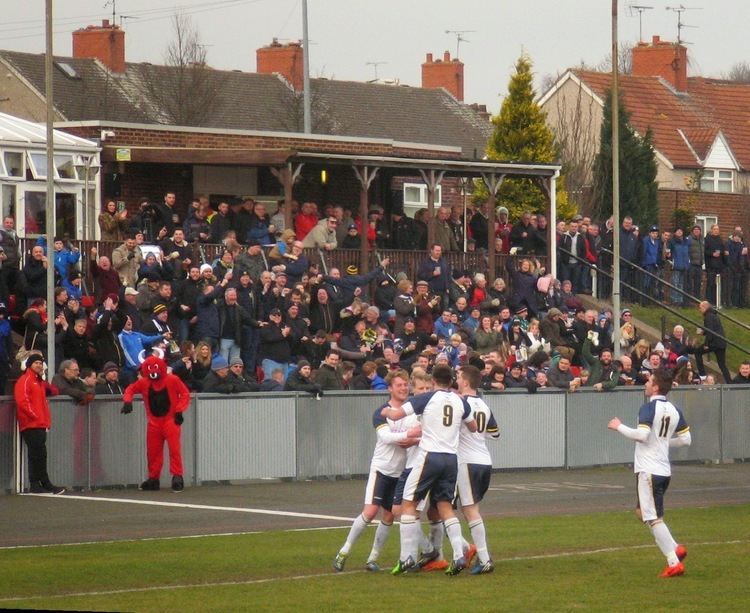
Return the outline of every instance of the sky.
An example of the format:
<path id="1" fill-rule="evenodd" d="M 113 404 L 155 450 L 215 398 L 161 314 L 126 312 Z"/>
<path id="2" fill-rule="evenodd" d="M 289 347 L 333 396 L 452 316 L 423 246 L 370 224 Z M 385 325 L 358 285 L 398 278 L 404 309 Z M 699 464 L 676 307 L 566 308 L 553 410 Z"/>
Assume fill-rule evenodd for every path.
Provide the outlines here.
<path id="1" fill-rule="evenodd" d="M 611 0 L 318 0 L 308 0 L 311 76 L 363 82 L 375 78 L 399 80 L 402 84 L 420 86 L 422 65 L 428 52 L 440 58 L 445 50 L 456 55 L 456 35 L 445 31 L 464 31 L 459 55 L 465 66 L 465 102 L 485 104 L 492 113 L 498 111 L 517 57 L 525 52 L 532 60 L 538 88 L 546 75 L 553 75 L 584 62 L 595 65 L 608 55 L 611 47 Z M 173 36 L 171 18 L 178 11 L 191 18 L 206 48 L 208 64 L 221 69 L 255 70 L 255 50 L 277 38 L 283 42 L 302 39 L 302 0 L 116 0 L 117 24 L 122 21 L 126 34 L 126 61 L 163 63 L 165 49 Z M 719 76 L 739 61 L 750 61 L 747 25 L 750 21 L 750 3 L 745 0 L 695 0 L 682 15 L 682 39 L 688 42 L 689 75 Z M 34 52 L 44 52 L 44 1 L 0 0 L 0 49 Z M 628 5 L 653 6 L 642 14 L 643 39 L 649 41 L 654 34 L 673 42 L 677 36 L 677 14 L 666 7 L 681 6 L 672 0 L 620 0 L 619 40 L 634 43 L 639 39 L 639 14 Z M 54 54 L 71 55 L 71 31 L 113 17 L 111 0 L 57 0 L 54 4 Z"/>

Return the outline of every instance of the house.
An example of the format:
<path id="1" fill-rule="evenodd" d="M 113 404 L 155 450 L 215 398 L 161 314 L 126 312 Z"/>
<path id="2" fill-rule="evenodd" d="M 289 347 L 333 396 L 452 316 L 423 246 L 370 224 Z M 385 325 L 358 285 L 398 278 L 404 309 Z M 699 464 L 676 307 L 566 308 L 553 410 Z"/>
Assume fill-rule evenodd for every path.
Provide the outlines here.
<path id="1" fill-rule="evenodd" d="M 302 134 L 302 49 L 299 43 L 283 45 L 276 42 L 257 51 L 257 73 L 213 69 L 206 65 L 168 66 L 126 62 L 123 30 L 105 20 L 101 26 L 91 26 L 73 32 L 73 57 L 54 57 L 55 128 L 98 142 L 102 149 L 101 196 L 122 201 L 132 210 L 141 196 L 161 200 L 165 188 L 175 192 L 183 212 L 193 194 L 207 194 L 212 201 L 249 195 L 274 202 L 285 194 L 275 174 L 296 153 L 321 154 L 305 163 L 294 187 L 295 199 L 358 206 L 360 185 L 350 167 L 326 168 L 325 155 L 357 155 L 457 161 L 481 160 L 492 127 L 485 109 L 463 103 L 463 64 L 448 54 L 434 61 L 430 54 L 423 66 L 424 87 L 311 79 L 312 134 Z M 33 121 L 45 119 L 44 55 L 0 50 L 0 65 L 5 76 L 0 87 L 0 111 Z M 412 207 L 426 206 L 426 191 L 420 174 L 405 176 L 384 167 L 371 186 L 371 200 L 388 207 L 394 189 L 401 190 Z M 460 203 L 463 199 L 455 179 L 450 179 L 436 193 L 436 203 Z"/>
<path id="2" fill-rule="evenodd" d="M 633 50 L 631 75 L 620 75 L 620 95 L 635 130 L 640 134 L 652 130 L 657 166 L 657 180 L 659 184 L 660 224 L 671 229 L 673 211 L 678 208 L 690 209 L 697 223 L 706 229 L 718 222 L 725 233 L 738 224 L 746 229 L 750 226 L 750 84 L 710 78 L 687 76 L 688 56 L 684 45 L 665 42 L 655 35 L 650 43 L 639 43 Z M 611 74 L 571 68 L 540 98 L 540 105 L 546 111 L 550 127 L 577 149 L 574 154 L 587 161 L 582 164 L 580 185 L 591 187 L 591 162 L 598 151 L 604 101 L 611 86 Z"/>

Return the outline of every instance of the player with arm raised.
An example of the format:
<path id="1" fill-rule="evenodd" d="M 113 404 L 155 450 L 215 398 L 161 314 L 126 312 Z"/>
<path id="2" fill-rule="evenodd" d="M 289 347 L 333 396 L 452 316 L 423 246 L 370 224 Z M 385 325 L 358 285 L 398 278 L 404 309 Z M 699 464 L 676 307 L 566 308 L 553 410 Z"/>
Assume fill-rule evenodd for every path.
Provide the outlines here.
<path id="1" fill-rule="evenodd" d="M 414 397 L 399 408 L 387 407 L 383 409 L 383 416 L 393 420 L 397 420 L 414 413 L 422 417 L 422 432 L 419 446 L 420 452 L 404 487 L 400 533 L 401 539 L 401 551 L 399 562 L 392 572 L 396 574 L 417 570 L 418 547 L 420 538 L 418 525 L 416 521 L 417 505 L 429 492 L 435 501 L 453 550 L 453 561 L 445 572 L 450 575 L 457 575 L 468 565 L 463 555 L 462 540 L 460 524 L 452 508 L 452 501 L 455 495 L 459 433 L 463 422 L 470 431 L 476 431 L 476 423 L 471 416 L 471 409 L 464 399 L 450 389 L 454 372 L 449 366 L 439 365 L 433 371 L 434 391 Z"/>
<path id="2" fill-rule="evenodd" d="M 406 448 L 417 443 L 419 435 L 419 426 L 408 428 L 402 419 L 389 420 L 381 413 L 387 409 L 399 410 L 408 397 L 409 377 L 407 371 L 399 370 L 389 374 L 387 379 L 390 396 L 389 402 L 378 408 L 373 415 L 373 425 L 377 434 L 377 440 L 371 464 L 362 513 L 354 520 L 346 541 L 335 557 L 333 567 L 338 572 L 343 571 L 346 560 L 352 547 L 365 529 L 375 518 L 382 507 L 383 512 L 381 521 L 377 528 L 373 547 L 366 566 L 367 570 L 378 570 L 377 557 L 388 536 L 393 521 L 392 506 L 395 487 L 406 463 Z"/>
<path id="3" fill-rule="evenodd" d="M 666 557 L 668 565 L 659 575 L 664 579 L 684 574 L 683 560 L 687 555 L 686 547 L 676 543 L 663 519 L 664 510 L 663 506 L 665 493 L 670 483 L 671 467 L 669 456 L 669 448 L 691 445 L 691 434 L 682 412 L 665 398 L 672 387 L 672 374 L 664 368 L 656 369 L 645 385 L 645 391 L 649 401 L 640 408 L 638 419 L 638 427 L 634 429 L 624 425 L 617 416 L 608 423 L 608 428 L 618 431 L 625 437 L 635 441 L 634 470 L 637 476 L 637 487 L 638 503 L 636 513 L 644 523 L 648 524 L 658 547 Z"/>
<path id="4" fill-rule="evenodd" d="M 489 406 L 476 394 L 481 382 L 481 373 L 475 366 L 467 365 L 461 368 L 457 378 L 458 390 L 471 407 L 472 415 L 477 427 L 474 433 L 465 428 L 461 428 L 459 440 L 458 457 L 458 472 L 457 485 L 461 508 L 468 523 L 477 554 L 477 563 L 471 568 L 471 574 L 482 574 L 491 573 L 494 569 L 494 565 L 489 555 L 484 524 L 479 511 L 479 505 L 489 487 L 492 469 L 492 460 L 486 443 L 487 437 L 499 438 L 499 429 Z"/>

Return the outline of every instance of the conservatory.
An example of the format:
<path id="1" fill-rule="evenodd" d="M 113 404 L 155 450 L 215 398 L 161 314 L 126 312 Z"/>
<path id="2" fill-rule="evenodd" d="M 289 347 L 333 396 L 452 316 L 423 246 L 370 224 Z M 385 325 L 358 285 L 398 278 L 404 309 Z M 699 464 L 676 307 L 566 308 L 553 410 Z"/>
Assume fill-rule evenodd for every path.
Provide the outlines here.
<path id="1" fill-rule="evenodd" d="M 10 115 L 0 113 L 0 197 L 2 217 L 11 216 L 15 219 L 17 232 L 20 237 L 31 237 L 46 234 L 47 178 L 46 129 L 44 124 L 33 123 Z M 96 238 L 97 226 L 99 168 L 100 168 L 98 143 L 54 130 L 54 169 L 56 224 L 54 236 L 73 238 Z"/>

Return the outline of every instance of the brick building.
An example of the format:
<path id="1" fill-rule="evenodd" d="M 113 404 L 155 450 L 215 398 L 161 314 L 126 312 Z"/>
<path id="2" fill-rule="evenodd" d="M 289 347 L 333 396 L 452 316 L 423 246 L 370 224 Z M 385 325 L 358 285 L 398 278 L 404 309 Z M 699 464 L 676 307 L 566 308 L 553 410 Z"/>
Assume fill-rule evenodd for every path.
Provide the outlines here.
<path id="1" fill-rule="evenodd" d="M 297 153 L 360 155 L 435 160 L 481 160 L 491 128 L 485 109 L 463 103 L 463 63 L 449 57 L 424 62 L 424 87 L 311 79 L 312 134 L 302 134 L 302 47 L 297 43 L 283 45 L 276 42 L 257 51 L 257 73 L 215 70 L 205 65 L 161 66 L 126 62 L 123 30 L 104 21 L 101 26 L 90 26 L 73 33 L 73 57 L 55 57 L 54 86 L 58 129 L 98 141 L 102 148 L 101 197 L 123 201 L 128 208 L 135 207 L 140 196 L 160 201 L 166 189 L 177 192 L 178 206 L 184 210 L 193 194 L 206 194 L 213 200 L 251 196 L 272 202 L 284 196 L 283 184 L 274 175 Z M 0 110 L 34 121 L 44 120 L 44 55 L 0 50 L 0 64 L 6 73 L 0 92 Z M 359 183 L 350 166 L 328 166 L 322 157 L 306 161 L 293 188 L 294 199 L 359 207 Z M 418 172 L 405 177 L 394 168 L 382 167 L 369 188 L 369 201 L 388 208 L 396 191 L 419 185 L 407 194 L 423 198 L 414 206 L 426 206 L 424 181 Z M 463 202 L 456 178 L 446 177 L 436 201 L 456 205 Z"/>
<path id="2" fill-rule="evenodd" d="M 675 205 L 689 211 L 697 223 L 707 228 L 718 222 L 725 233 L 735 226 L 750 227 L 750 90 L 750 84 L 687 75 L 688 55 L 683 45 L 666 42 L 655 36 L 650 43 L 640 42 L 633 50 L 632 74 L 620 76 L 620 96 L 636 131 L 642 135 L 651 128 L 656 156 L 661 225 L 671 229 Z M 604 101 L 611 86 L 611 74 L 573 69 L 566 72 L 539 100 L 547 115 L 549 124 L 558 135 L 576 125 L 585 127 L 576 141 L 588 141 L 589 165 L 598 151 Z M 582 182 L 590 184 L 590 174 Z"/>

